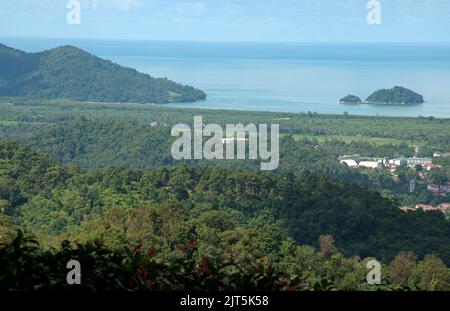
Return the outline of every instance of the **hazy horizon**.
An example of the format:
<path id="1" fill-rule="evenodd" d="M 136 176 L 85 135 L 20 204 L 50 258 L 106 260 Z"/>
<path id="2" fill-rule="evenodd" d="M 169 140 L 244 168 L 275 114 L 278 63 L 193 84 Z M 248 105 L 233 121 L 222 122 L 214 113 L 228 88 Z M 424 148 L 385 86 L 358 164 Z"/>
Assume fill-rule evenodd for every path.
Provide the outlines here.
<path id="1" fill-rule="evenodd" d="M 231 42 L 343 43 L 404 43 L 435 43 L 448 42 L 448 29 L 450 29 L 450 2 L 443 0 L 401 0 L 381 1 L 381 9 L 380 24 L 369 24 L 366 19 L 369 12 L 367 0 L 337 0 L 332 2 L 323 0 L 270 0 L 262 1 L 250 0 L 246 1 L 228 0 L 219 1 L 211 0 L 81 0 L 81 17 L 79 25 L 67 24 L 68 7 L 69 0 L 3 0 L 0 6 L 0 36 L 87 39 L 162 41 Z"/>
<path id="2" fill-rule="evenodd" d="M 200 40 L 166 39 L 149 39 L 141 38 L 143 39 L 127 38 L 112 38 L 94 37 L 90 38 L 84 37 L 70 37 L 48 36 L 27 36 L 5 35 L 0 35 L 0 40 L 9 38 L 13 39 L 15 38 L 22 39 L 67 40 L 78 40 L 101 41 L 120 41 L 143 42 L 167 42 L 208 43 L 264 43 L 293 44 L 329 45 L 361 45 L 368 44 L 381 45 L 385 44 L 400 45 L 443 45 L 450 44 L 450 39 L 447 41 L 412 41 L 408 42 L 396 41 L 360 41 L 356 42 L 346 41 L 274 41 L 242 40 Z"/>

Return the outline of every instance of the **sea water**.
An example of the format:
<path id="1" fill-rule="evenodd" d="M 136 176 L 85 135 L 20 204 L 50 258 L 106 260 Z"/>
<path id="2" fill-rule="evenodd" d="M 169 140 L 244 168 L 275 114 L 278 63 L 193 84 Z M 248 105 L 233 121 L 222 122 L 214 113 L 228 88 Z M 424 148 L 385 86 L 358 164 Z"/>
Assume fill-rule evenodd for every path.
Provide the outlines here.
<path id="1" fill-rule="evenodd" d="M 437 44 L 351 43 L 339 44 L 221 42 L 182 42 L 109 40 L 17 38 L 8 37 L 0 39 L 4 44 L 30 52 L 36 52 L 66 44 L 73 44 L 98 56 L 158 77 L 163 77 L 204 90 L 207 94 L 207 100 L 194 103 L 175 103 L 167 106 L 244 110 L 294 112 L 312 112 L 334 114 L 348 113 L 357 115 L 450 117 L 450 44 Z M 374 91 L 383 88 L 390 88 L 397 85 L 406 87 L 423 95 L 427 103 L 411 106 L 362 105 L 345 105 L 337 103 L 339 99 L 349 94 L 353 94 L 365 99 Z"/>

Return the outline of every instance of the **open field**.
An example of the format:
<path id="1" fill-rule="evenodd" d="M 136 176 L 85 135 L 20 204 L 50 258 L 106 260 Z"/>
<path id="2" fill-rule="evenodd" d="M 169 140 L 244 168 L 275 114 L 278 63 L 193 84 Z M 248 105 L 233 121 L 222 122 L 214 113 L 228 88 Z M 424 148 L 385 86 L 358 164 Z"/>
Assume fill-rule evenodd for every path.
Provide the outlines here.
<path id="1" fill-rule="evenodd" d="M 422 143 L 417 141 L 402 141 L 397 139 L 389 138 L 372 137 L 358 136 L 332 135 L 316 135 L 318 136 L 310 135 L 295 134 L 291 136 L 297 141 L 306 139 L 313 140 L 317 140 L 320 144 L 331 140 L 335 140 L 342 141 L 347 143 L 356 142 L 366 142 L 378 145 L 399 144 L 403 144 L 405 143 L 411 147 L 418 146 L 422 145 Z"/>

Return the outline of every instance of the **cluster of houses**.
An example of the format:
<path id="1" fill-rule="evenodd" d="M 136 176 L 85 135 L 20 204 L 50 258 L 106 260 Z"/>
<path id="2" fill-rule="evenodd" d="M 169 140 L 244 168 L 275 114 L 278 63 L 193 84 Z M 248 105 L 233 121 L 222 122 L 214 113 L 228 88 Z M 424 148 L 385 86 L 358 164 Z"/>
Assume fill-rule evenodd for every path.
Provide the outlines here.
<path id="1" fill-rule="evenodd" d="M 418 204 L 413 208 L 406 206 L 401 206 L 400 209 L 401 211 L 406 212 L 410 212 L 420 210 L 427 211 L 425 212 L 438 211 L 444 213 L 446 213 L 450 211 L 450 203 L 443 203 L 436 207 L 435 207 L 431 205 L 422 204 Z"/>
<path id="2" fill-rule="evenodd" d="M 450 193 L 450 183 L 447 183 L 443 185 L 432 184 L 428 184 L 427 186 L 427 190 L 435 194 L 444 193 Z"/>
<path id="3" fill-rule="evenodd" d="M 442 157 L 450 157 L 450 152 L 440 152 L 436 151 L 438 152 L 434 152 L 433 157 L 437 158 Z"/>
<path id="4" fill-rule="evenodd" d="M 370 168 L 368 169 L 385 168 L 394 170 L 398 167 L 409 167 L 414 168 L 420 165 L 423 169 L 428 170 L 440 167 L 433 163 L 433 158 L 417 158 L 419 157 L 407 158 L 404 157 L 392 159 L 388 158 L 376 159 L 363 158 L 357 154 L 355 155 L 346 155 L 339 157 L 340 163 L 352 168 Z"/>

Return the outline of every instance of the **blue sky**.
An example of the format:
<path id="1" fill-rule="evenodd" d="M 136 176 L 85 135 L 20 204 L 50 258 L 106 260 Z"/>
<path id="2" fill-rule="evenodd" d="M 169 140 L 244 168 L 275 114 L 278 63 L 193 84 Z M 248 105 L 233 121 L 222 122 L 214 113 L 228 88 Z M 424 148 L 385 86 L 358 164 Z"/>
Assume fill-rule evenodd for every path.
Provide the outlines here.
<path id="1" fill-rule="evenodd" d="M 67 4 L 68 0 L 0 0 L 0 36 L 91 38 L 165 40 L 226 41 L 283 41 L 306 42 L 450 42 L 450 0 L 380 0 L 382 7 L 382 25 L 369 25 L 366 21 L 368 0 L 80 0 L 82 4 L 82 25 L 70 25 L 66 24 Z"/>

